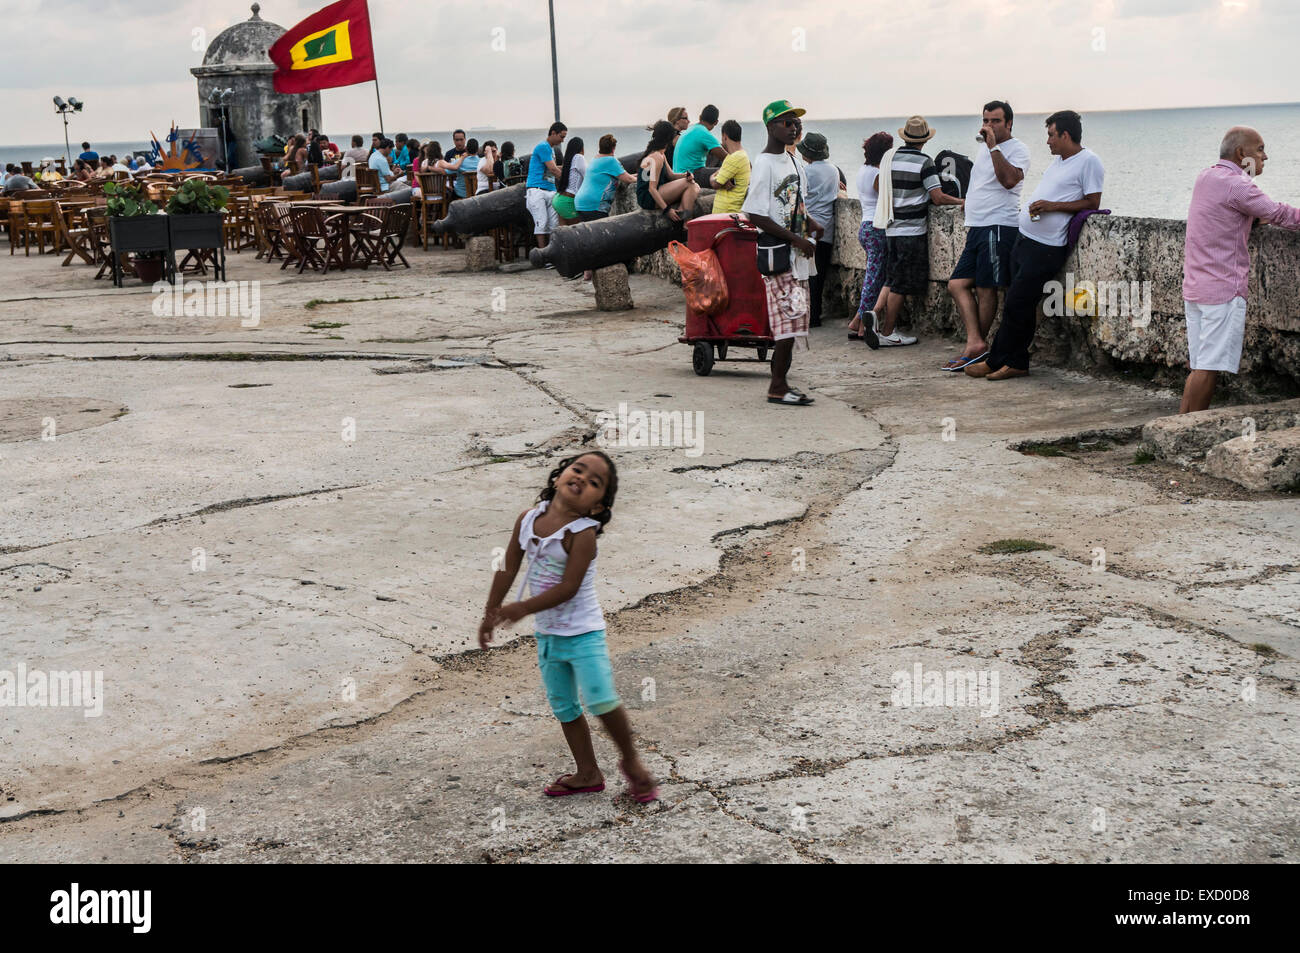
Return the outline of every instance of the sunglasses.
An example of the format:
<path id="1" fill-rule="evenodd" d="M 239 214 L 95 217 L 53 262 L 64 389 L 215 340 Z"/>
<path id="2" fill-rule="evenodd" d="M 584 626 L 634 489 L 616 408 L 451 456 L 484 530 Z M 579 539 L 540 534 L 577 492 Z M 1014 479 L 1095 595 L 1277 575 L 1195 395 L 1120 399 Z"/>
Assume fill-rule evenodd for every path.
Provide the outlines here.
<path id="1" fill-rule="evenodd" d="M 802 121 L 798 118 L 791 119 L 782 119 L 778 121 L 787 126 L 794 126 L 798 128 L 802 128 Z"/>

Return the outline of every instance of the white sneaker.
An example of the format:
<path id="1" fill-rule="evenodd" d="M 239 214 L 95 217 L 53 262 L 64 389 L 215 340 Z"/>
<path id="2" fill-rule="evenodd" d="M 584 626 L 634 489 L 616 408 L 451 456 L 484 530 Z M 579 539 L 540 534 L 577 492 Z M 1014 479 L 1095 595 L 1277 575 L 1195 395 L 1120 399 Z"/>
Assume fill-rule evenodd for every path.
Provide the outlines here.
<path id="1" fill-rule="evenodd" d="M 918 344 L 918 339 L 913 336 L 904 335 L 897 331 L 889 335 L 878 334 L 880 347 L 903 346 Z"/>

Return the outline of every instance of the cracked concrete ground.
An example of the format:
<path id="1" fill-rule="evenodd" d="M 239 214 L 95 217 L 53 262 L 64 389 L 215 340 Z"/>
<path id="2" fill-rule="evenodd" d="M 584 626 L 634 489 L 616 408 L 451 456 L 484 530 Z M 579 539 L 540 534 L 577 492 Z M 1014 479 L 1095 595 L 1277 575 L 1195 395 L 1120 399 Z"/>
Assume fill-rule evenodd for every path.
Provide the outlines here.
<path id="1" fill-rule="evenodd" d="M 1300 517 L 1292 497 L 1252 496 L 1160 467 L 1129 466 L 1131 446 L 1045 457 L 1011 449 L 1020 442 L 1131 428 L 1177 408 L 1173 394 L 1046 368 L 1004 385 L 936 372 L 948 343 L 869 353 L 830 321 L 796 357 L 794 379 L 819 400 L 805 411 L 763 403 L 765 367 L 731 362 L 697 378 L 678 335 L 681 291 L 651 276 L 631 277 L 636 311 L 598 314 L 588 287 L 541 272 L 462 274 L 463 253 L 413 251 L 411 272 L 296 277 L 242 255 L 231 256 L 230 279 L 263 281 L 260 326 L 241 328 L 239 317 L 156 317 L 147 287 L 115 290 L 49 258 L 0 258 L 0 527 L 0 670 L 104 672 L 103 716 L 67 707 L 6 708 L 0 726 L 0 860 L 185 862 L 282 861 L 1296 861 L 1297 655 L 1300 651 Z M 662 801 L 642 808 L 618 796 L 612 745 L 596 741 L 611 786 L 602 796 L 544 799 L 540 785 L 570 768 L 561 736 L 542 696 L 527 622 L 485 654 L 472 648 L 494 554 L 559 455 L 583 445 L 617 406 L 703 413 L 704 449 L 615 447 L 623 484 L 598 565 L 617 683 L 662 786 Z M 990 556 L 981 548 L 1011 538 L 1044 546 Z"/>

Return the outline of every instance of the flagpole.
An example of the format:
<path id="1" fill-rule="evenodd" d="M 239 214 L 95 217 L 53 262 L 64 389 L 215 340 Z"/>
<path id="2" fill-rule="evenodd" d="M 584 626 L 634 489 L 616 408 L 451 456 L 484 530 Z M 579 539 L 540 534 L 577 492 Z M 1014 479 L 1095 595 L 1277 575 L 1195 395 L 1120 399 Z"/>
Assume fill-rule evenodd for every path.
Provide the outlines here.
<path id="1" fill-rule="evenodd" d="M 375 82 L 376 94 L 379 118 L 379 124 L 380 132 L 383 133 L 384 129 L 384 124 L 382 116 L 382 103 L 380 97 L 378 82 L 376 77 Z"/>
<path id="2" fill-rule="evenodd" d="M 554 0 L 548 0 L 550 23 L 552 66 L 553 78 L 554 111 L 556 123 L 560 121 L 560 105 L 558 85 L 558 71 L 556 45 Z"/>

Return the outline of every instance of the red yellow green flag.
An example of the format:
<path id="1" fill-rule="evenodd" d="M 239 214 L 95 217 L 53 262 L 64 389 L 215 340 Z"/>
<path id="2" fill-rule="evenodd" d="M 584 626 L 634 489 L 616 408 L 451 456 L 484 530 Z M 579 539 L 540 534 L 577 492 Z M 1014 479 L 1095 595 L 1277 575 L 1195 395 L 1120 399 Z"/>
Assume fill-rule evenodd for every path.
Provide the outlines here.
<path id="1" fill-rule="evenodd" d="M 300 93 L 373 81 L 376 77 L 367 0 L 341 0 L 318 11 L 291 28 L 270 47 L 268 54 L 277 67 L 273 79 L 275 91 L 282 93 Z"/>

